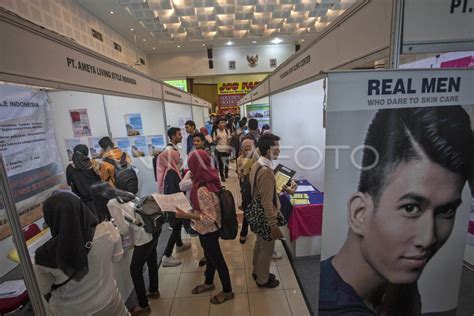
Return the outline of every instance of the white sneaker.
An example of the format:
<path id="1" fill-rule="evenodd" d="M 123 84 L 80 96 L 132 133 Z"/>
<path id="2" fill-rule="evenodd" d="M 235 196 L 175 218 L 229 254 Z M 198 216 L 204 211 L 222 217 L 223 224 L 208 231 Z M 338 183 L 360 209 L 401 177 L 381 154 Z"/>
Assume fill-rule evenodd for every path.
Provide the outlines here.
<path id="1" fill-rule="evenodd" d="M 183 245 L 181 246 L 175 246 L 175 250 L 177 254 L 178 253 L 182 252 L 191 248 L 191 244 L 189 243 L 183 243 Z"/>
<path id="2" fill-rule="evenodd" d="M 182 261 L 179 259 L 172 257 L 174 256 L 166 257 L 168 256 L 163 256 L 161 265 L 163 266 L 161 267 L 173 267 L 178 266 L 182 264 Z"/>
<path id="3" fill-rule="evenodd" d="M 272 255 L 272 259 L 280 259 L 282 258 L 282 254 L 279 252 L 275 250 L 274 250 Z"/>

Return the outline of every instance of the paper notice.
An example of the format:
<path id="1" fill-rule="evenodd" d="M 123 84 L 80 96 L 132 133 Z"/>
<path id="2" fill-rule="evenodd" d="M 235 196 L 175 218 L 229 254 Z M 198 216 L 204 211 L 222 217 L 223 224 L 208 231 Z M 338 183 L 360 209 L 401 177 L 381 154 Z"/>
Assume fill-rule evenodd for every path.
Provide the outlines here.
<path id="1" fill-rule="evenodd" d="M 166 195 L 154 193 L 152 195 L 155 200 L 160 207 L 163 212 L 176 212 L 177 207 L 184 211 L 189 212 L 193 209 L 192 208 L 184 193 L 180 192 L 175 194 Z"/>

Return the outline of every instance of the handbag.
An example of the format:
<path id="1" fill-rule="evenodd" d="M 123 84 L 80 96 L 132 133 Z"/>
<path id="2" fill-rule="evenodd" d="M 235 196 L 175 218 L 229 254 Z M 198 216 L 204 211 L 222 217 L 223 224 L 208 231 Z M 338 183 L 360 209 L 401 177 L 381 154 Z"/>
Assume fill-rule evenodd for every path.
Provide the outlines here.
<path id="1" fill-rule="evenodd" d="M 253 232 L 261 237 L 263 240 L 270 241 L 272 240 L 271 235 L 271 228 L 268 223 L 268 219 L 267 218 L 261 201 L 261 197 L 255 197 L 255 190 L 257 178 L 259 171 L 264 167 L 260 166 L 255 175 L 254 179 L 252 197 L 252 201 L 249 205 L 244 211 L 244 215 L 248 222 L 252 231 Z M 287 224 L 286 220 L 279 210 L 277 213 L 277 226 L 283 226 Z M 276 205 L 276 193 L 274 190 L 273 201 L 274 205 Z"/>

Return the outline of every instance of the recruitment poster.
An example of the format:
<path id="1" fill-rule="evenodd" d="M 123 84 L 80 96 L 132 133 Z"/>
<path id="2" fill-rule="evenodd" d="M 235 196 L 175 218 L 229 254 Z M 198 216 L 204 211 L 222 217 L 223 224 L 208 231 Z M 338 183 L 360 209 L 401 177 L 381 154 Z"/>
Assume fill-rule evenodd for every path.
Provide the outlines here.
<path id="1" fill-rule="evenodd" d="M 81 139 L 79 138 L 74 138 L 70 139 L 65 139 L 65 147 L 67 152 L 68 160 L 71 161 L 74 153 L 74 149 L 77 145 L 81 144 Z"/>
<path id="2" fill-rule="evenodd" d="M 88 143 L 90 158 L 95 159 L 99 159 L 102 149 L 99 144 L 99 140 L 103 137 L 89 137 L 88 139 Z"/>
<path id="3" fill-rule="evenodd" d="M 91 130 L 88 116 L 87 109 L 80 109 L 78 110 L 70 110 L 70 115 L 72 122 L 74 138 L 75 137 L 91 136 Z"/>
<path id="4" fill-rule="evenodd" d="M 122 152 L 125 152 L 130 155 L 132 154 L 132 150 L 130 138 L 126 137 L 117 137 L 116 139 L 115 137 L 115 142 L 114 142 L 118 148 L 120 148 Z"/>
<path id="5" fill-rule="evenodd" d="M 149 155 L 153 155 L 158 151 L 163 150 L 165 146 L 165 142 L 164 137 L 163 135 L 150 135 L 148 136 L 147 137 L 148 149 Z"/>
<path id="6" fill-rule="evenodd" d="M 126 114 L 124 115 L 125 121 L 126 126 L 127 136 L 138 136 L 143 135 L 143 127 L 141 115 L 140 113 L 134 113 L 132 114 Z"/>
<path id="7" fill-rule="evenodd" d="M 131 145 L 132 155 L 134 157 L 143 157 L 148 155 L 148 149 L 147 138 L 144 136 L 140 136 L 136 137 L 133 137 L 132 140 L 133 144 Z"/>
<path id="8" fill-rule="evenodd" d="M 31 223 L 42 217 L 41 204 L 54 190 L 63 187 L 65 178 L 61 161 L 56 143 L 56 139 L 47 101 L 47 97 L 44 92 L 27 88 L 4 85 L 0 85 L 0 153 L 3 157 L 8 174 L 10 187 L 12 191 L 20 217 L 21 222 L 24 226 Z M 5 209 L 0 200 L 0 240 L 10 235 L 10 230 L 7 224 Z"/>
<path id="9" fill-rule="evenodd" d="M 326 143 L 325 196 L 322 243 L 320 297 L 320 315 L 333 315 L 350 305 L 357 312 L 374 310 L 380 315 L 390 310 L 398 315 L 417 315 L 455 310 L 457 304 L 472 197 L 467 180 L 472 176 L 473 141 L 472 137 L 474 97 L 472 90 L 474 83 L 474 70 L 419 70 L 340 72 L 329 73 L 328 80 L 327 129 Z"/>
<path id="10" fill-rule="evenodd" d="M 250 104 L 246 106 L 247 113 L 247 117 L 250 119 L 252 118 L 257 120 L 259 124 L 259 128 L 261 129 L 263 125 L 267 124 L 268 126 L 270 123 L 270 107 L 268 103 L 259 103 L 257 104 Z"/>

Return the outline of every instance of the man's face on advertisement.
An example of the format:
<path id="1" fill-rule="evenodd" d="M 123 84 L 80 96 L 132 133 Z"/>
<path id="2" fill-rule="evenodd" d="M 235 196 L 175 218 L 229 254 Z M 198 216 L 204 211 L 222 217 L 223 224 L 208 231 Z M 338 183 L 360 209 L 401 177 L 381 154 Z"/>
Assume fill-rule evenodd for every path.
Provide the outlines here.
<path id="1" fill-rule="evenodd" d="M 465 181 L 462 176 L 451 171 L 427 159 L 427 157 L 397 166 L 390 175 L 380 196 L 377 205 L 370 195 L 364 194 L 370 201 L 364 217 L 361 251 L 364 258 L 375 271 L 392 284 L 405 284 L 415 282 L 420 276 L 427 263 L 449 238 L 454 224 L 456 211 L 461 203 L 461 195 Z"/>

